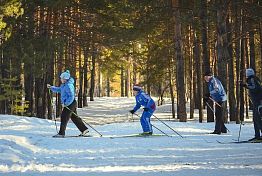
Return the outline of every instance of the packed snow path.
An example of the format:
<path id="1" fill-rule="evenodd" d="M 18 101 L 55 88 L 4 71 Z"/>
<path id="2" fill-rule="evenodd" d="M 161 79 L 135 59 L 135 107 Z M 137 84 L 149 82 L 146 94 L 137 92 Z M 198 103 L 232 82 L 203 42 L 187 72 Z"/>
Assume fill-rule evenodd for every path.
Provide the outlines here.
<path id="1" fill-rule="evenodd" d="M 197 175 L 206 176 L 225 176 L 229 175 L 234 176 L 248 175 L 253 176 L 258 176 L 262 174 L 262 144 L 220 144 L 216 142 L 218 140 L 224 142 L 230 142 L 238 137 L 239 125 L 233 124 L 226 124 L 231 133 L 225 135 L 212 135 L 206 134 L 212 131 L 214 127 L 214 123 L 205 123 L 201 124 L 194 122 L 184 123 L 165 121 L 172 127 L 184 136 L 185 140 L 175 134 L 160 122 L 154 121 L 153 124 L 175 137 L 128 138 L 117 138 L 111 139 L 110 136 L 115 136 L 140 133 L 141 129 L 139 122 L 130 122 L 99 125 L 93 126 L 104 135 L 104 137 L 82 138 L 51 138 L 56 132 L 54 122 L 42 119 L 4 115 L 0 115 L 0 175 L 22 175 L 26 176 L 30 175 L 49 175 L 53 176 L 60 175 L 66 176 L 69 175 L 85 175 L 123 176 L 121 175 L 132 176 L 144 175 L 153 176 L 166 175 L 193 176 Z M 241 140 L 244 140 L 253 137 L 253 125 L 249 123 L 242 127 Z M 66 132 L 69 135 L 77 135 L 79 132 L 74 125 L 70 123 Z M 91 134 L 96 136 L 95 132 L 91 130 Z M 159 133 L 156 129 L 154 133 Z"/>
<path id="2" fill-rule="evenodd" d="M 55 132 L 54 122 L 50 121 L 26 117 L 0 115 L 0 175 L 138 175 L 188 175 L 261 175 L 262 171 L 262 144 L 218 144 L 215 140 L 226 141 L 232 141 L 232 139 L 237 139 L 238 126 L 234 124 L 227 125 L 231 132 L 230 134 L 218 136 L 205 134 L 213 129 L 213 124 L 200 124 L 192 122 L 188 123 L 168 123 L 187 138 L 184 139 L 177 137 L 125 138 L 118 138 L 112 139 L 107 136 L 127 134 L 131 134 L 140 132 L 140 126 L 138 122 L 130 123 L 122 123 L 100 126 L 96 126 L 99 131 L 105 135 L 104 138 L 95 137 L 93 138 L 72 138 L 56 139 L 51 137 Z M 252 136 L 252 125 L 248 124 L 243 127 L 243 135 L 242 140 Z M 69 124 L 67 134 L 72 135 L 79 134 L 73 124 Z M 172 133 L 161 124 L 155 122 L 155 125 L 170 133 Z"/>

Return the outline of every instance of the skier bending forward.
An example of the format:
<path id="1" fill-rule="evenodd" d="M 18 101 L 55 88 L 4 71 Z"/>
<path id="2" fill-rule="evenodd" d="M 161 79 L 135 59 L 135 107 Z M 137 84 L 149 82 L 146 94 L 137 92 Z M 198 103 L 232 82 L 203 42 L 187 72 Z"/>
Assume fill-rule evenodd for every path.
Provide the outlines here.
<path id="1" fill-rule="evenodd" d="M 156 108 L 155 102 L 154 101 L 149 95 L 144 92 L 140 86 L 134 86 L 133 88 L 134 94 L 136 98 L 136 105 L 132 111 L 131 109 L 130 113 L 134 114 L 141 106 L 144 106 L 144 111 L 140 119 L 141 124 L 143 131 L 144 132 L 140 134 L 143 135 L 152 135 L 153 133 L 152 126 L 150 120 L 150 119 L 154 112 Z"/>
<path id="2" fill-rule="evenodd" d="M 70 72 L 67 70 L 68 71 L 64 72 L 60 75 L 61 81 L 62 83 L 60 87 L 51 86 L 49 84 L 46 86 L 54 92 L 62 94 L 61 95 L 61 101 L 63 108 L 61 116 L 61 121 L 59 133 L 52 137 L 64 137 L 67 124 L 70 118 L 77 127 L 81 132 L 82 133 L 78 136 L 83 136 L 87 134 L 89 132 L 88 129 L 83 122 L 82 119 L 77 116 L 76 117 L 76 112 L 77 104 L 75 98 L 74 79 L 70 77 Z"/>

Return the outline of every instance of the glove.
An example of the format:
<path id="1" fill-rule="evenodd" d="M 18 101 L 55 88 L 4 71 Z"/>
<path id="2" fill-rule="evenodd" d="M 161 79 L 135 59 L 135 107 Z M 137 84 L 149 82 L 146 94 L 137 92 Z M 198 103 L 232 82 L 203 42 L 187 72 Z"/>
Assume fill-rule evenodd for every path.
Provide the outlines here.
<path id="1" fill-rule="evenodd" d="M 204 102 L 207 102 L 209 100 L 210 94 L 211 93 L 206 93 L 208 94 L 205 94 L 203 98 Z"/>
<path id="2" fill-rule="evenodd" d="M 134 114 L 136 112 L 133 110 L 128 111 L 132 114 Z"/>
<path id="3" fill-rule="evenodd" d="M 149 111 L 149 108 L 144 108 L 144 111 Z"/>
<path id="4" fill-rule="evenodd" d="M 51 85 L 49 84 L 47 84 L 47 88 L 50 89 L 51 87 Z"/>

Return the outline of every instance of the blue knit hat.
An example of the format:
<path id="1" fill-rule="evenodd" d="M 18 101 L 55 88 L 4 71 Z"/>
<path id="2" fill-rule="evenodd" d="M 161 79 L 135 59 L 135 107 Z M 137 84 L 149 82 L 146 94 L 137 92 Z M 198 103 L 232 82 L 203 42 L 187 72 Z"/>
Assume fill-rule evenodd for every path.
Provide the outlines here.
<path id="1" fill-rule="evenodd" d="M 71 75 L 70 77 L 70 72 L 71 71 L 67 70 L 61 74 L 60 77 L 62 79 L 66 79 L 66 80 L 70 79 Z"/>

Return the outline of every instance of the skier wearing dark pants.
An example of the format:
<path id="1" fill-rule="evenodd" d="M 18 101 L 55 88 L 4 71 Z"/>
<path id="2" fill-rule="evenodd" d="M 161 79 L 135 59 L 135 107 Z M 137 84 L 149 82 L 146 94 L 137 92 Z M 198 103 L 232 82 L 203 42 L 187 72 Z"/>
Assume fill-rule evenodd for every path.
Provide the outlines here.
<path id="1" fill-rule="evenodd" d="M 64 72 L 60 75 L 61 81 L 62 83 L 60 87 L 58 87 L 52 86 L 48 84 L 47 87 L 51 89 L 53 92 L 60 93 L 61 95 L 61 100 L 63 108 L 61 116 L 61 121 L 59 133 L 53 137 L 64 137 L 65 133 L 66 127 L 70 118 L 77 127 L 81 132 L 80 136 L 82 136 L 88 133 L 88 129 L 83 122 L 82 119 L 75 115 L 76 114 L 77 104 L 75 98 L 75 96 L 74 79 L 70 77 L 70 72 L 67 70 L 68 71 Z"/>
<path id="2" fill-rule="evenodd" d="M 212 131 L 212 134 L 216 134 L 227 133 L 227 129 L 224 124 L 224 116 L 226 108 L 226 102 L 227 98 L 226 93 L 221 82 L 216 78 L 215 78 L 211 72 L 206 72 L 204 76 L 205 81 L 208 83 L 209 94 L 205 95 L 204 100 L 207 103 L 208 100 L 212 98 L 215 103 L 215 125 L 215 129 L 213 133 Z"/>
<path id="3" fill-rule="evenodd" d="M 262 129 L 262 89 L 260 80 L 255 75 L 255 73 L 253 69 L 252 68 L 248 68 L 247 70 L 246 68 L 246 84 L 243 84 L 241 81 L 241 86 L 242 86 L 249 90 L 248 91 L 249 96 L 253 105 L 253 118 L 255 134 L 255 135 L 256 136 L 248 141 L 258 140 L 262 140 L 262 135 L 261 137 Z"/>
<path id="4" fill-rule="evenodd" d="M 136 105 L 132 111 L 131 109 L 130 113 L 134 114 L 141 106 L 144 106 L 144 111 L 140 119 L 141 124 L 143 131 L 144 132 L 140 134 L 143 135 L 152 135 L 153 132 L 152 127 L 150 120 L 150 119 L 154 112 L 156 108 L 154 100 L 147 94 L 144 92 L 140 86 L 134 86 L 133 88 L 134 94 L 136 97 Z"/>

